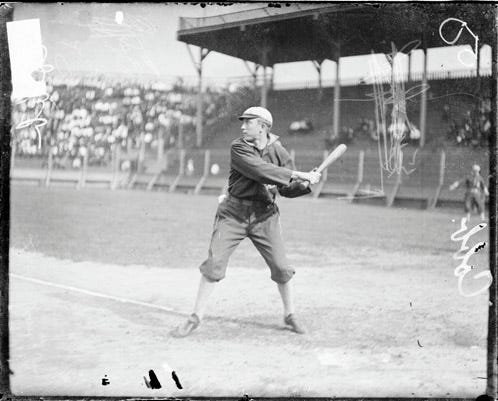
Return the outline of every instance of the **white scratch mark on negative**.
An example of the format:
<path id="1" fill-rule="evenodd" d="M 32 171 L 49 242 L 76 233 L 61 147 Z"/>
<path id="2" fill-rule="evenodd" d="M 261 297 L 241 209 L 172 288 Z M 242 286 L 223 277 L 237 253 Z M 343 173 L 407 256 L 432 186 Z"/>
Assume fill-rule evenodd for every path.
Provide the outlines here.
<path id="1" fill-rule="evenodd" d="M 81 293 L 87 295 L 102 298 L 108 299 L 119 302 L 137 305 L 150 308 L 171 312 L 179 313 L 187 315 L 187 313 L 180 312 L 173 308 L 164 306 L 157 305 L 149 303 L 110 295 L 88 290 L 72 286 L 69 286 L 50 282 L 16 274 L 10 272 L 10 276 L 15 278 L 34 283 L 67 290 Z"/>

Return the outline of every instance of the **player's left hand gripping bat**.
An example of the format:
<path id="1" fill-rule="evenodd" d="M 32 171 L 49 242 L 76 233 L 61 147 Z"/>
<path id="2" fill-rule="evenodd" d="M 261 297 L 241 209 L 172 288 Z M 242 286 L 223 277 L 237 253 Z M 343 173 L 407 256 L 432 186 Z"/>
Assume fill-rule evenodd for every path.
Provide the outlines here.
<path id="1" fill-rule="evenodd" d="M 336 161 L 344 154 L 348 147 L 344 144 L 340 144 L 334 149 L 320 165 L 318 168 L 314 169 L 315 172 L 321 173 L 330 165 Z M 310 184 L 309 181 L 304 181 L 300 184 L 300 188 L 303 189 L 307 188 Z"/>

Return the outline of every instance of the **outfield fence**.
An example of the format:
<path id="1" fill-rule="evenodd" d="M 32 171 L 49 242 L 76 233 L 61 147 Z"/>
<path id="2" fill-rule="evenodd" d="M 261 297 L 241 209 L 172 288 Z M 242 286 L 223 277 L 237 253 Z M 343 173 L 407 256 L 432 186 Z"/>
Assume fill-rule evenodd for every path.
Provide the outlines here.
<path id="1" fill-rule="evenodd" d="M 169 149 L 153 155 L 141 153 L 129 154 L 114 146 L 110 163 L 102 166 L 89 165 L 87 156 L 81 157 L 77 167 L 59 164 L 52 155 L 27 159 L 12 156 L 11 181 L 47 187 L 58 185 L 70 186 L 78 190 L 88 187 L 100 187 L 112 190 L 125 189 L 159 190 L 171 192 L 181 192 L 197 195 L 203 193 L 219 194 L 225 189 L 229 172 L 230 157 L 228 149 Z M 349 149 L 342 158 L 323 172 L 321 182 L 314 187 L 312 197 L 338 197 L 350 202 L 363 202 L 368 200 L 388 206 L 411 204 L 421 208 L 431 208 L 461 204 L 463 197 L 463 187 L 449 192 L 448 186 L 465 175 L 476 160 L 476 156 L 453 152 L 448 154 L 444 151 L 422 151 L 412 148 L 404 152 L 403 171 L 399 174 L 388 174 L 379 160 L 377 149 Z M 312 150 L 296 151 L 292 149 L 290 153 L 298 170 L 308 171 L 319 165 L 326 156 L 328 151 Z M 483 175 L 487 177 L 487 164 L 482 160 Z"/>

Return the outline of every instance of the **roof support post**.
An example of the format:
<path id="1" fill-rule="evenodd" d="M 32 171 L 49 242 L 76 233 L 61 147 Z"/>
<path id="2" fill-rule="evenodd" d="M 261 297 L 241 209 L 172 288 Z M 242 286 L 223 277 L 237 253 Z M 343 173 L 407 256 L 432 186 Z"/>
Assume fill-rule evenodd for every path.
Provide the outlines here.
<path id="1" fill-rule="evenodd" d="M 480 58 L 481 49 L 479 45 L 477 46 L 476 65 L 476 70 L 477 90 L 477 108 L 479 108 L 479 106 L 481 95 L 481 85 L 480 64 Z"/>
<path id="2" fill-rule="evenodd" d="M 333 130 L 335 138 L 339 138 L 340 130 L 340 84 L 341 86 L 340 79 L 340 52 L 337 56 L 336 67 L 336 73 L 334 91 L 333 119 Z"/>
<path id="3" fill-rule="evenodd" d="M 407 55 L 407 81 L 408 83 L 411 82 L 411 69 L 412 57 L 412 53 L 410 50 Z"/>
<path id="4" fill-rule="evenodd" d="M 322 78 L 322 65 L 323 61 L 313 60 L 313 63 L 318 74 L 318 99 L 321 100 L 323 95 Z"/>
<path id="5" fill-rule="evenodd" d="M 198 75 L 198 90 L 197 99 L 196 122 L 196 147 L 201 147 L 203 139 L 203 92 L 202 69 L 202 64 L 205 57 L 209 54 L 209 50 L 201 47 L 199 51 L 199 61 L 197 62 L 194 57 L 192 53 L 188 44 L 187 43 L 187 48 L 192 61 L 197 71 Z"/>
<path id="6" fill-rule="evenodd" d="M 260 105 L 263 107 L 267 107 L 267 92 L 268 94 L 267 81 L 266 72 L 268 61 L 268 54 L 269 50 L 268 46 L 263 46 L 262 48 L 261 57 L 262 75 L 261 98 Z"/>
<path id="7" fill-rule="evenodd" d="M 201 57 L 201 61 L 199 62 L 198 75 L 198 89 L 197 100 L 196 121 L 196 147 L 202 147 L 203 125 L 203 104 L 202 81 L 202 48 L 200 49 Z M 181 126 L 181 121 L 180 124 Z"/>
<path id="8" fill-rule="evenodd" d="M 270 79 L 269 90 L 272 91 L 274 90 L 274 65 L 273 65 L 269 68 L 271 68 Z"/>
<path id="9" fill-rule="evenodd" d="M 422 87 L 421 97 L 420 118 L 420 139 L 419 144 L 420 148 L 424 148 L 426 137 L 426 126 L 427 104 L 427 56 L 428 58 L 426 43 L 427 42 L 423 41 L 424 44 L 423 49 L 423 64 Z"/>
<path id="10" fill-rule="evenodd" d="M 252 70 L 246 60 L 243 60 L 245 65 L 247 69 L 251 75 L 253 79 L 253 87 L 254 91 L 256 91 L 257 83 L 257 73 L 260 66 L 259 64 L 255 64 L 254 68 Z"/>

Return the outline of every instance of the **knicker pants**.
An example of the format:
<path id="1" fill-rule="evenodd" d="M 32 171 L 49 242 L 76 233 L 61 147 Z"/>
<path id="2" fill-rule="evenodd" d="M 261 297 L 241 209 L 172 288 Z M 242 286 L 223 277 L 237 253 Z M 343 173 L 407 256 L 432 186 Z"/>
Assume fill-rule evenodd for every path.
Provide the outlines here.
<path id="1" fill-rule="evenodd" d="M 290 280 L 296 271 L 289 265 L 285 252 L 280 223 L 280 214 L 276 204 L 267 204 L 256 202 L 250 205 L 238 203 L 229 197 L 219 205 L 216 215 L 207 258 L 200 267 L 201 273 L 207 278 L 213 281 L 224 279 L 230 256 L 242 240 L 249 237 L 270 268 L 272 281 L 283 284 Z"/>

